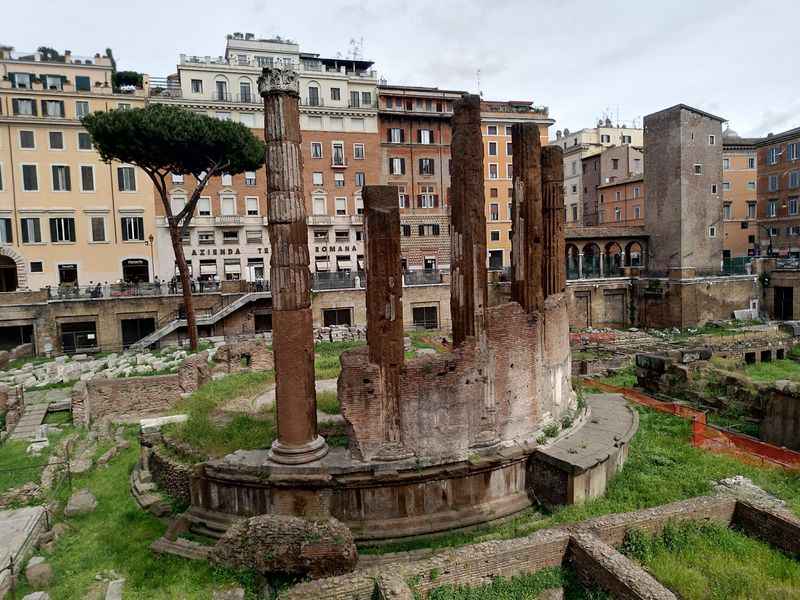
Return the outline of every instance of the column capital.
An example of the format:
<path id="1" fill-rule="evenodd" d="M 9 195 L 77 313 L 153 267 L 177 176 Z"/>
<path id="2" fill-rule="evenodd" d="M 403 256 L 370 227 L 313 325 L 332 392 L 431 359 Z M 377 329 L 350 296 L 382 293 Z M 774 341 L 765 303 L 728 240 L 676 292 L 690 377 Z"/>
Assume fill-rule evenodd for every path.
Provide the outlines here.
<path id="1" fill-rule="evenodd" d="M 258 88 L 261 96 L 277 93 L 285 93 L 299 97 L 299 77 L 297 71 L 290 65 L 285 67 L 263 67 L 261 76 L 258 79 Z"/>

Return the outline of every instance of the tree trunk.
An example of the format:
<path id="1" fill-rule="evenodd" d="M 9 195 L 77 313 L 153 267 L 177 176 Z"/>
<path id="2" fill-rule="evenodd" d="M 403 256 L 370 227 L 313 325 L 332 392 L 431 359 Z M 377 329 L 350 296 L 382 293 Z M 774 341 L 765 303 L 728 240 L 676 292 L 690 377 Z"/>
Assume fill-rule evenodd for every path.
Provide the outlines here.
<path id="1" fill-rule="evenodd" d="M 167 220 L 173 249 L 181 281 L 182 292 L 187 324 L 187 332 L 189 337 L 191 350 L 196 352 L 198 348 L 198 335 L 195 312 L 194 311 L 191 284 L 188 267 L 185 257 L 182 244 L 178 225 L 168 218 Z"/>

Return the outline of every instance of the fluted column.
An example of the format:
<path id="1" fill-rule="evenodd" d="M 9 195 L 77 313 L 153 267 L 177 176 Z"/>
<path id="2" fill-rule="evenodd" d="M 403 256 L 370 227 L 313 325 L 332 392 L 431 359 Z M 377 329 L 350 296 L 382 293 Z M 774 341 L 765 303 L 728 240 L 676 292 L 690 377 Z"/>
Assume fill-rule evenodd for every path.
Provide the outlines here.
<path id="1" fill-rule="evenodd" d="M 542 312 L 544 305 L 544 296 L 542 283 L 544 246 L 543 239 L 542 184 L 540 134 L 538 125 L 534 123 L 522 123 L 512 125 L 513 176 L 513 200 L 515 216 L 512 226 L 513 230 L 512 241 L 513 245 L 512 260 L 514 282 L 512 286 L 512 299 L 520 303 L 527 312 Z"/>
<path id="2" fill-rule="evenodd" d="M 483 162 L 483 141 L 481 132 L 480 99 L 478 95 L 466 95 L 454 104 L 453 133 L 451 148 L 452 162 L 451 187 L 451 314 L 454 346 L 458 347 L 469 337 L 482 338 L 485 328 L 487 301 L 487 273 L 486 228 Z"/>
<path id="3" fill-rule="evenodd" d="M 264 68 L 259 81 L 259 91 L 264 100 L 267 183 L 268 231 L 271 247 L 271 283 L 273 306 L 273 347 L 276 382 L 275 400 L 276 404 L 277 435 L 270 452 L 271 461 L 287 464 L 302 464 L 322 458 L 329 450 L 325 442 L 317 433 L 313 328 L 311 304 L 308 239 L 303 188 L 298 83 L 297 73 L 293 69 Z"/>
<path id="4" fill-rule="evenodd" d="M 404 363 L 404 342 L 400 232 L 400 215 L 398 203 L 398 189 L 394 186 L 367 186 L 363 188 L 367 277 L 366 288 L 367 334 L 370 362 L 379 366 L 381 375 L 381 411 L 384 442 L 372 460 L 398 460 L 412 456 L 403 443 L 400 416 L 400 373 Z"/>
<path id="5" fill-rule="evenodd" d="M 545 298 L 552 294 L 565 292 L 566 286 L 566 271 L 563 258 L 565 254 L 565 211 L 563 181 L 563 152 L 561 148 L 556 146 L 547 146 L 542 149 L 543 240 L 543 273 L 542 277 L 543 293 Z"/>

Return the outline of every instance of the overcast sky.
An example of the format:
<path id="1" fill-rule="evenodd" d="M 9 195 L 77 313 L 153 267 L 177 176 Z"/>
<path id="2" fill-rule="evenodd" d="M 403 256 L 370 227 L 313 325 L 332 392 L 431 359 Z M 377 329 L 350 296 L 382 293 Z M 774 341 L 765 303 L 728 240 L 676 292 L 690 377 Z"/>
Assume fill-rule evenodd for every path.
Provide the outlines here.
<path id="1" fill-rule="evenodd" d="M 279 35 L 298 41 L 302 50 L 329 56 L 348 53 L 351 39 L 363 40 L 363 58 L 375 61 L 379 75 L 394 84 L 425 85 L 482 92 L 485 99 L 529 100 L 549 107 L 556 129 L 590 127 L 603 115 L 629 123 L 651 112 L 682 102 L 724 117 L 741 136 L 756 136 L 800 126 L 800 2 L 796 0 L 427 0 L 312 0 L 296 1 L 260 0 L 125 0 L 44 0 L 4 5 L 0 42 L 28 51 L 44 44 L 78 54 L 93 54 L 111 46 L 121 69 L 134 69 L 159 77 L 174 72 L 178 54 L 223 55 L 226 33 L 253 32 L 258 38 Z"/>

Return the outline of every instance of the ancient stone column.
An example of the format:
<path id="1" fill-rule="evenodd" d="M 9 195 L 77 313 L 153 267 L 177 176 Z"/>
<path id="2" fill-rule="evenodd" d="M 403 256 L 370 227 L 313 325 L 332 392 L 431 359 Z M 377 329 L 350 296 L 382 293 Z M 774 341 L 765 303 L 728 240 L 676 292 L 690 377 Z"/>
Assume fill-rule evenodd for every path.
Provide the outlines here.
<path id="1" fill-rule="evenodd" d="M 512 125 L 513 176 L 513 201 L 515 216 L 512 226 L 512 266 L 513 270 L 512 299 L 520 303 L 527 312 L 542 312 L 544 305 L 544 296 L 542 283 L 544 242 L 543 236 L 542 184 L 541 161 L 542 152 L 538 125 L 534 123 L 522 123 Z"/>
<path id="2" fill-rule="evenodd" d="M 367 186 L 363 189 L 367 277 L 366 292 L 367 334 L 370 362 L 379 365 L 382 385 L 381 402 L 384 442 L 372 460 L 398 460 L 412 456 L 402 442 L 400 415 L 400 374 L 404 361 L 404 342 L 400 232 L 400 215 L 398 201 L 398 189 L 394 186 Z"/>
<path id="3" fill-rule="evenodd" d="M 272 461 L 288 464 L 308 463 L 322 457 L 329 451 L 325 441 L 317 434 L 313 332 L 311 304 L 308 239 L 303 188 L 299 107 L 298 74 L 290 68 L 264 68 L 259 81 L 259 91 L 264 100 L 267 181 L 268 231 L 271 247 L 271 282 L 273 305 L 273 347 L 276 383 L 275 400 L 276 404 L 277 436 L 269 454 Z"/>
<path id="4" fill-rule="evenodd" d="M 459 346 L 469 337 L 481 338 L 485 329 L 487 301 L 487 274 L 486 225 L 484 197 L 483 142 L 481 131 L 480 98 L 476 95 L 466 95 L 455 103 L 452 122 L 453 130 L 451 149 L 452 161 L 451 184 L 451 314 L 454 346 Z"/>
<path id="5" fill-rule="evenodd" d="M 565 212 L 563 178 L 563 152 L 561 148 L 556 146 L 547 146 L 542 149 L 541 157 L 542 167 L 543 226 L 543 273 L 542 277 L 543 293 L 545 298 L 552 294 L 565 292 L 566 283 L 566 268 L 564 260 L 565 252 Z"/>

